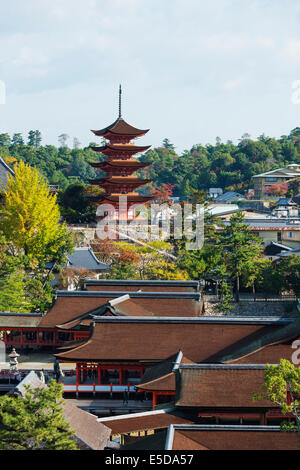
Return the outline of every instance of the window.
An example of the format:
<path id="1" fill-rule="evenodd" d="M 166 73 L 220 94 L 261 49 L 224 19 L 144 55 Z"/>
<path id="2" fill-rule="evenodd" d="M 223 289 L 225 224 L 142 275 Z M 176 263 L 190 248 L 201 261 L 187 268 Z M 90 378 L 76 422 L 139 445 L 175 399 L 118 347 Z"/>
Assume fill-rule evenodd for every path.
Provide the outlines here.
<path id="1" fill-rule="evenodd" d="M 277 177 L 266 177 L 266 182 L 273 182 L 277 181 Z"/>
<path id="2" fill-rule="evenodd" d="M 277 241 L 282 241 L 282 236 L 281 232 L 277 232 Z"/>
<path id="3" fill-rule="evenodd" d="M 293 232 L 288 232 L 287 234 L 287 238 L 289 238 L 294 239 L 295 237 L 295 233 Z"/>

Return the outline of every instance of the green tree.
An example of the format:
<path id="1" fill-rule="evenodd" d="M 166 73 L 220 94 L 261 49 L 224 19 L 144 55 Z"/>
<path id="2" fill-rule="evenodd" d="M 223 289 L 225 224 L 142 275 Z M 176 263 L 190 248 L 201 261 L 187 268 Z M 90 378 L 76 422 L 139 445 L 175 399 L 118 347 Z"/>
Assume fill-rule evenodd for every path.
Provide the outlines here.
<path id="1" fill-rule="evenodd" d="M 73 437 L 74 433 L 65 419 L 62 406 L 62 385 L 53 380 L 45 387 L 30 388 L 30 386 L 26 386 L 26 392 L 24 398 L 18 396 L 14 397 L 4 396 L 0 397 L 0 450 L 76 450 L 77 446 Z"/>
<path id="2" fill-rule="evenodd" d="M 32 311 L 32 305 L 30 301 L 26 295 L 25 286 L 23 281 L 24 277 L 24 272 L 20 271 L 20 272 L 15 271 L 0 278 L 0 311 L 5 312 L 11 312 L 28 313 Z"/>
<path id="3" fill-rule="evenodd" d="M 174 145 L 170 142 L 168 138 L 165 138 L 163 141 L 163 147 L 168 149 L 175 150 L 175 149 Z"/>
<path id="4" fill-rule="evenodd" d="M 294 254 L 295 255 L 290 255 L 281 259 L 281 260 L 277 266 L 277 270 L 282 280 L 283 280 L 282 285 L 282 289 L 292 290 L 298 299 L 300 298 L 300 257 Z"/>
<path id="5" fill-rule="evenodd" d="M 240 281 L 242 274 L 251 270 L 252 276 L 252 283 L 255 278 L 256 273 L 254 266 L 258 261 L 262 251 L 260 239 L 250 231 L 248 225 L 244 223 L 244 216 L 240 211 L 231 217 L 229 225 L 225 227 L 221 234 L 219 242 L 219 248 L 223 256 L 223 261 L 231 278 L 235 283 L 236 299 L 237 303 L 239 301 Z"/>
<path id="6" fill-rule="evenodd" d="M 11 145 L 11 139 L 9 135 L 10 134 L 5 133 L 4 134 L 0 134 L 0 147 L 7 147 Z"/>
<path id="7" fill-rule="evenodd" d="M 15 166 L 15 177 L 9 177 L 7 184 L 7 188 L 4 192 L 4 202 L 3 211 L 4 215 L 0 221 L 0 228 L 8 243 L 14 246 L 17 253 L 22 253 L 29 258 L 38 260 L 39 264 L 54 260 L 60 262 L 66 253 L 72 249 L 72 243 L 70 234 L 67 231 L 66 225 L 60 223 L 60 213 L 59 208 L 56 202 L 56 195 L 51 195 L 48 189 L 46 181 L 39 173 L 36 168 L 32 168 L 22 162 Z"/>
<path id="8" fill-rule="evenodd" d="M 21 133 L 15 133 L 13 136 L 12 140 L 12 144 L 13 146 L 18 145 L 24 145 L 24 141 Z"/>
<path id="9" fill-rule="evenodd" d="M 300 438 L 300 402 L 299 398 L 300 394 L 300 368 L 297 367 L 289 361 L 281 358 L 279 365 L 267 365 L 265 371 L 264 382 L 262 386 L 262 392 L 253 392 L 253 400 L 268 400 L 279 407 L 283 414 L 291 413 L 295 419 Z M 285 426 L 283 430 L 287 429 Z"/>

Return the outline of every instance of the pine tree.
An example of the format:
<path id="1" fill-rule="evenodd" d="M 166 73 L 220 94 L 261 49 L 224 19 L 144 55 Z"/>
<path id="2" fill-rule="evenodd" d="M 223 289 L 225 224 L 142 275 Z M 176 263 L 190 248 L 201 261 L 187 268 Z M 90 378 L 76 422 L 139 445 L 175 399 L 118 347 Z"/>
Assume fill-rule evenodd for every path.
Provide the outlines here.
<path id="1" fill-rule="evenodd" d="M 74 433 L 65 419 L 62 404 L 62 385 L 53 380 L 45 387 L 41 387 L 31 388 L 25 385 L 26 389 L 25 397 L 15 396 L 9 397 L 7 395 L 0 397 L 0 450 L 76 450 L 77 446 L 73 437 Z"/>

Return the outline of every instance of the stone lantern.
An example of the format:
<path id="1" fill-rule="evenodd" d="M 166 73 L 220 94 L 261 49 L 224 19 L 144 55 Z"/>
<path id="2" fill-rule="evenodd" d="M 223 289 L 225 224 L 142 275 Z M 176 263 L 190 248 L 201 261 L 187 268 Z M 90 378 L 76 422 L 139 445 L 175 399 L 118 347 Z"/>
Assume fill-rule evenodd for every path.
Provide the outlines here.
<path id="1" fill-rule="evenodd" d="M 14 347 L 9 355 L 10 361 L 10 369 L 13 371 L 17 371 L 18 369 L 18 359 L 16 359 L 20 356 L 16 351 Z"/>

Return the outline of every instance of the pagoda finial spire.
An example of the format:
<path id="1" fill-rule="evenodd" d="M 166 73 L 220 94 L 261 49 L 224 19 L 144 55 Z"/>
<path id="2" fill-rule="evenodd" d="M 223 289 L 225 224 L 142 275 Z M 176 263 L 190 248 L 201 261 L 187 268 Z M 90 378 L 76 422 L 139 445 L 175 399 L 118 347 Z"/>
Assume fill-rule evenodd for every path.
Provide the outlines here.
<path id="1" fill-rule="evenodd" d="M 121 111 L 122 97 L 122 88 L 120 83 L 119 90 L 119 119 L 123 118 L 122 117 Z"/>

